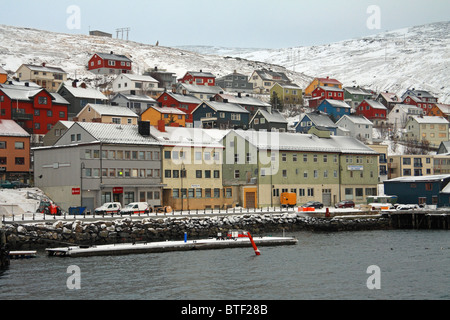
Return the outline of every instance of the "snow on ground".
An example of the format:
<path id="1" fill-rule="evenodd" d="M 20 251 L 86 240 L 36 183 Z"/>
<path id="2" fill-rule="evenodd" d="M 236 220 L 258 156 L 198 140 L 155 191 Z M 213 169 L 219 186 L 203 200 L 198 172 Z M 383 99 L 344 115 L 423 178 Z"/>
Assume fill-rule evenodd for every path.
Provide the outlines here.
<path id="1" fill-rule="evenodd" d="M 27 213 L 34 213 L 39 206 L 40 201 L 39 198 L 41 196 L 45 196 L 41 190 L 37 188 L 6 189 L 0 187 L 0 216 L 4 216 L 19 215 Z"/>

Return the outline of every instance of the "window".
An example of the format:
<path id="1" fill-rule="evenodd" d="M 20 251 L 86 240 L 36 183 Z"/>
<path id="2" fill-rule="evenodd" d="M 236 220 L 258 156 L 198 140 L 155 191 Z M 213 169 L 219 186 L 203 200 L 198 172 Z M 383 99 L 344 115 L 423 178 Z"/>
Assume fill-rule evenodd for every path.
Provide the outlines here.
<path id="1" fill-rule="evenodd" d="M 195 193 L 195 189 L 193 188 L 189 188 L 188 191 L 188 198 L 194 198 Z"/>
<path id="2" fill-rule="evenodd" d="M 205 191 L 205 198 L 211 198 L 211 189 L 210 188 L 206 188 Z"/>
<path id="3" fill-rule="evenodd" d="M 41 105 L 46 105 L 48 100 L 47 101 L 47 97 L 38 97 L 38 104 Z"/>
<path id="4" fill-rule="evenodd" d="M 218 170 L 214 170 L 214 178 L 220 178 L 220 171 Z"/>
<path id="5" fill-rule="evenodd" d="M 307 190 L 307 194 L 309 197 L 313 197 L 314 195 L 314 188 L 308 188 Z"/>
<path id="6" fill-rule="evenodd" d="M 239 170 L 235 170 L 234 173 L 234 178 L 236 179 L 240 178 L 240 171 Z"/>
<path id="7" fill-rule="evenodd" d="M 425 186 L 425 190 L 428 191 L 432 191 L 433 187 L 432 183 L 426 183 Z"/>
<path id="8" fill-rule="evenodd" d="M 196 170 L 196 178 L 202 178 L 202 170 Z"/>
<path id="9" fill-rule="evenodd" d="M 214 198 L 220 198 L 220 189 L 218 188 L 214 188 Z"/>
<path id="10" fill-rule="evenodd" d="M 228 198 L 232 198 L 232 188 L 225 188 L 225 197 Z"/>
<path id="11" fill-rule="evenodd" d="M 287 170 L 283 169 L 285 170 L 282 170 L 282 176 L 285 178 L 287 178 Z"/>
<path id="12" fill-rule="evenodd" d="M 60 111 L 59 113 L 59 117 L 61 118 L 65 118 L 65 112 L 64 111 Z"/>
<path id="13" fill-rule="evenodd" d="M 15 141 L 15 149 L 24 149 L 24 142 L 17 141 L 16 143 Z"/>
<path id="14" fill-rule="evenodd" d="M 171 178 L 171 170 L 165 170 L 165 178 Z"/>
<path id="15" fill-rule="evenodd" d="M 211 178 L 211 170 L 205 170 L 205 178 Z"/>
<path id="16" fill-rule="evenodd" d="M 196 198 L 202 198 L 202 189 L 201 188 L 197 188 L 196 191 Z"/>

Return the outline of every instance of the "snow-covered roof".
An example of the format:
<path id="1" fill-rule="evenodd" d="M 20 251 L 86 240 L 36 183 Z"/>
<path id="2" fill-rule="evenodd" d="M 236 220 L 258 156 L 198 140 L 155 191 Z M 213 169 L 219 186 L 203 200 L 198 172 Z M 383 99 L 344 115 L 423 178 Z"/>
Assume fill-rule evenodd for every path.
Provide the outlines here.
<path id="1" fill-rule="evenodd" d="M 150 106 L 147 110 L 151 108 L 161 113 L 162 114 L 171 114 L 186 115 L 186 113 L 181 110 L 178 109 L 173 107 L 161 107 L 153 105 L 154 106 Z"/>
<path id="2" fill-rule="evenodd" d="M 196 97 L 191 95 L 186 95 L 170 92 L 165 92 L 171 97 L 179 102 L 185 103 L 189 103 L 198 104 L 202 103 L 202 101 Z"/>
<path id="3" fill-rule="evenodd" d="M 285 73 L 281 72 L 276 72 L 271 70 L 263 69 L 261 70 L 257 70 L 253 71 L 255 72 L 260 76 L 262 80 L 275 81 L 290 82 L 289 78 L 287 77 Z"/>
<path id="4" fill-rule="evenodd" d="M 220 148 L 224 148 L 219 139 L 221 139 L 222 135 L 217 136 L 218 132 L 214 132 L 208 133 L 208 131 L 213 129 L 192 128 L 180 127 L 172 127 L 166 126 L 163 133 L 153 126 L 152 125 L 150 128 L 150 134 L 159 141 L 161 145 L 175 146 L 186 147 L 203 147 Z"/>
<path id="5" fill-rule="evenodd" d="M 253 120 L 259 112 L 264 118 L 265 118 L 267 122 L 272 123 L 285 123 L 287 124 L 288 122 L 281 113 L 277 110 L 272 109 L 270 112 L 264 109 L 258 109 L 254 116 L 253 117 L 250 122 L 254 121 Z"/>
<path id="6" fill-rule="evenodd" d="M 147 75 L 128 74 L 121 74 L 115 79 L 117 79 L 122 76 L 125 77 L 126 77 L 132 81 L 151 82 L 158 83 L 158 81 L 152 77 Z"/>
<path id="7" fill-rule="evenodd" d="M 345 102 L 341 100 L 328 99 L 324 99 L 322 103 L 326 101 L 327 102 L 331 105 L 336 108 L 344 108 L 351 109 L 351 107 Z"/>
<path id="8" fill-rule="evenodd" d="M 179 83 L 178 86 L 190 93 L 192 93 L 215 94 L 219 93 L 224 90 L 218 86 L 197 85 L 183 83 Z"/>
<path id="9" fill-rule="evenodd" d="M 75 87 L 64 84 L 64 88 L 66 88 L 74 97 L 81 98 L 93 99 L 102 100 L 107 100 L 107 97 L 101 92 L 95 89 L 89 88 Z"/>
<path id="10" fill-rule="evenodd" d="M 260 107 L 270 107 L 271 105 L 256 98 L 251 97 L 244 95 L 246 96 L 241 95 L 240 97 L 235 95 L 219 93 L 218 96 L 219 96 L 223 99 L 228 99 L 228 102 L 243 105 L 255 106 Z"/>
<path id="11" fill-rule="evenodd" d="M 361 115 L 345 115 L 341 117 L 336 123 L 338 125 L 342 122 L 343 122 L 347 119 L 353 123 L 357 124 L 368 125 L 372 126 L 373 124 L 372 122 L 365 117 Z"/>
<path id="12" fill-rule="evenodd" d="M 327 86 L 318 86 L 315 90 L 318 88 L 319 88 L 325 91 L 344 92 L 342 91 L 344 90 L 337 87 Z"/>
<path id="13" fill-rule="evenodd" d="M 95 53 L 103 59 L 109 60 L 124 61 L 128 62 L 132 62 L 129 58 L 123 55 L 119 55 L 111 53 Z"/>
<path id="14" fill-rule="evenodd" d="M 282 132 L 275 132 L 255 131 L 249 130 L 245 131 L 241 130 L 235 130 L 236 133 L 254 145 L 261 149 L 265 149 L 291 151 L 319 152 L 342 153 L 369 154 L 374 155 L 379 154 L 364 144 L 360 141 L 352 137 L 346 136 L 331 136 L 328 138 L 320 138 L 313 134 L 306 134 Z"/>
<path id="15" fill-rule="evenodd" d="M 412 120 L 413 118 L 417 123 L 422 124 L 449 124 L 449 123 L 444 117 L 432 116 L 411 116 Z"/>
<path id="16" fill-rule="evenodd" d="M 108 143 L 129 144 L 144 144 L 157 145 L 158 143 L 154 138 L 147 136 L 142 136 L 138 131 L 138 125 L 128 125 L 110 124 L 90 122 L 77 122 L 64 134 L 70 134 L 71 129 L 76 126 L 80 126 L 86 131 L 95 139 L 100 142 Z"/>
<path id="17" fill-rule="evenodd" d="M 55 73 L 67 73 L 61 68 L 57 67 L 53 67 L 42 65 L 38 65 L 25 64 L 21 65 L 31 70 L 32 71 L 44 72 Z M 20 70 L 20 67 L 19 68 Z"/>
<path id="18" fill-rule="evenodd" d="M 0 90 L 6 94 L 11 100 L 28 101 L 29 101 L 35 96 L 43 90 L 45 89 L 41 88 L 32 87 L 20 86 L 8 86 L 4 85 Z"/>
<path id="19" fill-rule="evenodd" d="M 210 101 L 206 101 L 202 103 L 204 103 L 211 107 L 213 109 L 217 112 L 222 112 L 241 113 L 245 113 L 249 114 L 250 112 L 238 104 L 226 102 Z M 200 107 L 202 105 L 200 105 L 191 112 L 193 113 L 196 109 Z"/>
<path id="20" fill-rule="evenodd" d="M 102 104 L 96 104 L 88 103 L 79 114 L 85 109 L 89 107 L 93 108 L 96 112 L 102 116 L 107 115 L 119 116 L 128 117 L 132 117 L 136 118 L 139 116 L 127 107 L 118 106 L 114 106 Z"/>
<path id="21" fill-rule="evenodd" d="M 364 101 L 366 101 L 372 108 L 379 109 L 387 110 L 387 109 L 383 104 L 378 101 L 369 99 L 365 99 Z"/>
<path id="22" fill-rule="evenodd" d="M 122 93 L 118 93 L 117 95 L 112 98 L 112 102 L 113 101 L 119 97 L 122 96 L 126 99 L 130 101 L 136 101 L 152 103 L 156 103 L 158 102 L 154 99 L 146 95 L 135 95 Z"/>
<path id="23" fill-rule="evenodd" d="M 353 95 L 372 95 L 372 93 L 368 90 L 364 89 L 360 87 L 345 87 L 342 89 Z"/>
<path id="24" fill-rule="evenodd" d="M 314 124 L 316 126 L 333 127 L 337 127 L 334 122 L 330 119 L 329 115 L 325 113 L 323 113 L 319 111 L 320 112 L 312 112 L 304 114 L 301 117 L 299 123 L 305 118 L 303 117 L 308 117 Z"/>
<path id="25" fill-rule="evenodd" d="M 31 135 L 27 132 L 19 125 L 13 120 L 5 119 L 0 119 L 0 136 L 7 136 L 24 137 L 28 137 Z"/>
<path id="26" fill-rule="evenodd" d="M 53 98 L 53 103 L 60 104 L 65 104 L 69 105 L 70 103 L 59 94 L 57 93 L 50 92 L 50 94 L 54 99 Z"/>
<path id="27" fill-rule="evenodd" d="M 437 181 L 445 179 L 450 178 L 450 174 L 444 174 L 440 175 L 436 175 L 416 176 L 407 176 L 399 177 L 387 180 L 384 182 L 420 182 Z"/>
<path id="28" fill-rule="evenodd" d="M 215 78 L 215 77 L 212 73 L 208 72 L 204 72 L 202 71 L 198 72 L 194 71 L 188 71 L 186 74 L 186 75 L 189 74 L 193 76 L 194 77 L 210 77 Z"/>

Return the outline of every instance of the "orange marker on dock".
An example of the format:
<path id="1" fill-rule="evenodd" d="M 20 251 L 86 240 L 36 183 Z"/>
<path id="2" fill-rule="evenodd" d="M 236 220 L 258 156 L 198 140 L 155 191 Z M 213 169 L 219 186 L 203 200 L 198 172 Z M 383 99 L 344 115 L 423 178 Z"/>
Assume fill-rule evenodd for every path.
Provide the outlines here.
<path id="1" fill-rule="evenodd" d="M 260 255 L 260 252 L 255 243 L 250 233 L 251 232 L 247 232 L 247 234 L 250 240 L 256 255 Z"/>

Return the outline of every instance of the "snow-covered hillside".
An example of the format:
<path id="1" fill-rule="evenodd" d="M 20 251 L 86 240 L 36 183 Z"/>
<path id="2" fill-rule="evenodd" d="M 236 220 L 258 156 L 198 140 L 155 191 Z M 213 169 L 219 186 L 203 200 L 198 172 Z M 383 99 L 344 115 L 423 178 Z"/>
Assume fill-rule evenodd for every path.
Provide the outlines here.
<path id="1" fill-rule="evenodd" d="M 244 58 L 251 60 L 274 63 L 313 77 L 323 77 L 328 76 L 337 78 L 346 86 L 360 85 L 378 91 L 389 91 L 401 95 L 409 88 L 428 90 L 439 97 L 440 102 L 450 103 L 450 22 L 441 22 L 381 33 L 376 35 L 319 46 L 301 47 L 267 50 L 261 50 L 213 47 L 184 48 L 211 54 L 213 53 Z"/>
<path id="2" fill-rule="evenodd" d="M 294 82 L 304 85 L 310 81 L 310 77 L 287 70 L 283 67 L 265 63 L 254 62 L 239 58 L 235 58 L 213 55 L 206 55 L 180 49 L 144 44 L 118 39 L 80 35 L 56 33 L 27 28 L 0 25 L 0 66 L 9 71 L 15 72 L 22 63 L 40 64 L 45 61 L 49 66 L 62 67 L 72 79 L 77 78 L 85 81 L 96 77 L 91 72 L 87 71 L 86 66 L 89 60 L 95 52 L 112 52 L 127 55 L 132 59 L 134 72 L 141 74 L 147 69 L 157 66 L 161 69 L 166 69 L 177 74 L 177 77 L 181 77 L 188 71 L 197 71 L 201 70 L 211 72 L 218 77 L 231 73 L 235 70 L 238 72 L 250 75 L 255 69 L 264 68 L 270 68 L 276 71 L 284 71 Z"/>

